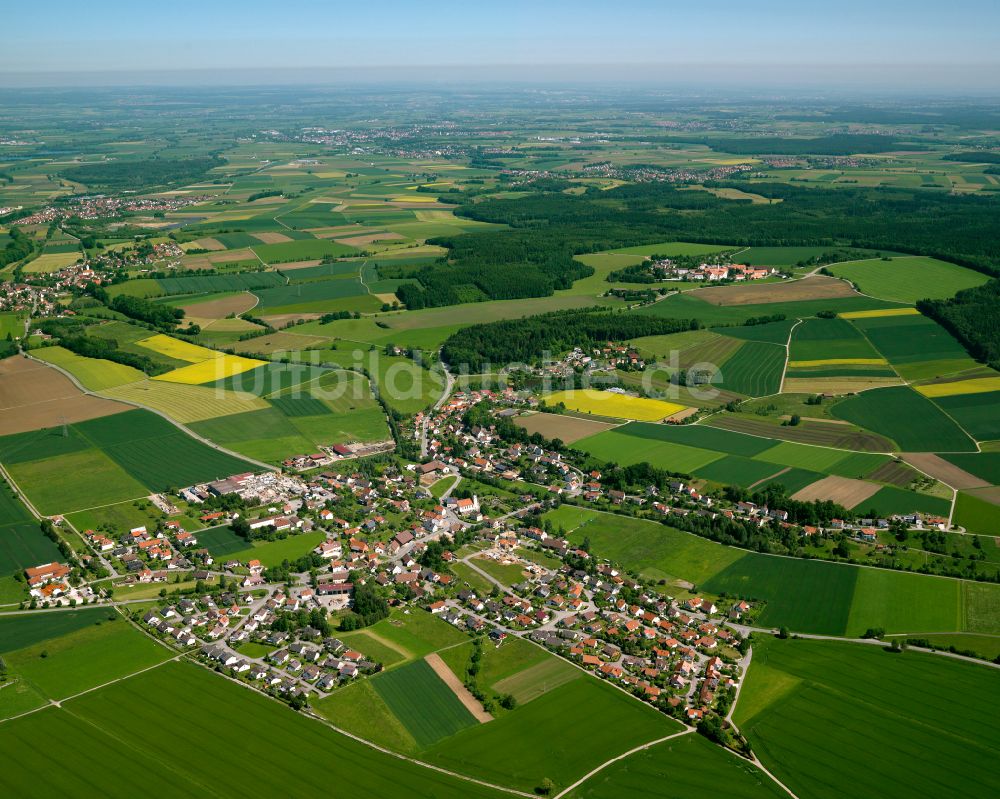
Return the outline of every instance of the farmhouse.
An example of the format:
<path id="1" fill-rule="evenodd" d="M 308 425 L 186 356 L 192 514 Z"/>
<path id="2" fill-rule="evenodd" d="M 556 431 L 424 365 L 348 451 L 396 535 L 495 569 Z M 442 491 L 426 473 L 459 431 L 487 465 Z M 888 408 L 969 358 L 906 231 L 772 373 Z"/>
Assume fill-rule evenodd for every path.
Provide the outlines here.
<path id="1" fill-rule="evenodd" d="M 68 566 L 55 562 L 25 569 L 25 573 L 29 586 L 33 588 L 39 587 L 51 582 L 60 581 L 69 576 L 71 570 Z"/>

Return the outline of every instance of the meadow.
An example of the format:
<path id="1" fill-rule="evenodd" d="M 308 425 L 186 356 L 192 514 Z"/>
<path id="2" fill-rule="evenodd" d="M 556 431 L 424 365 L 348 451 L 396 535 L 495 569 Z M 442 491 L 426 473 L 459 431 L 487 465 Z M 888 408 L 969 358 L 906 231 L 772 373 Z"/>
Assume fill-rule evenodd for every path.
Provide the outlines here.
<path id="1" fill-rule="evenodd" d="M 468 729 L 431 747 L 422 756 L 426 761 L 472 776 L 530 791 L 548 777 L 559 787 L 565 787 L 599 764 L 638 745 L 666 736 L 681 729 L 677 722 L 598 679 L 582 675 L 578 678 L 551 690 L 514 711 L 487 723 Z"/>
<path id="2" fill-rule="evenodd" d="M 923 316 L 907 314 L 856 318 L 850 320 L 869 340 L 904 379 L 911 380 L 925 379 L 967 370 L 977 365 L 955 339 L 943 328 L 935 322 Z"/>
<path id="3" fill-rule="evenodd" d="M 0 459 L 6 463 L 13 478 L 41 512 L 46 514 L 65 513 L 132 500 L 155 492 L 252 470 L 252 465 L 214 449 L 192 438 L 161 417 L 146 410 L 133 410 L 70 425 L 65 436 L 44 431 L 0 438 Z"/>
<path id="4" fill-rule="evenodd" d="M 203 794 L 207 791 L 221 797 L 267 797 L 285 793 L 312 794 L 326 790 L 333 779 L 341 790 L 361 795 L 394 796 L 403 783 L 416 793 L 450 799 L 499 796 L 498 792 L 388 756 L 293 712 L 278 703 L 238 687 L 195 665 L 168 664 L 70 701 L 62 708 L 52 707 L 0 725 L 0 746 L 10 759 L 0 776 L 0 787 L 12 796 L 35 790 L 71 794 L 84 786 L 108 797 L 130 797 L 141 791 L 150 795 Z M 192 735 L 217 745 L 193 748 L 182 758 L 167 761 L 147 746 L 148 732 L 154 728 L 181 741 Z M 263 730 L 274 740 L 295 740 L 295 747 L 282 748 L 282 769 L 276 770 L 270 759 L 247 756 L 246 729 Z M 39 735 L 49 737 L 50 746 L 34 746 Z M 89 743 L 85 751 L 72 743 L 84 739 Z"/>
<path id="5" fill-rule="evenodd" d="M 986 275 L 960 266 L 933 258 L 921 256 L 906 256 L 887 259 L 874 259 L 838 264 L 828 267 L 831 273 L 854 283 L 862 293 L 881 299 L 906 303 L 914 303 L 921 299 L 940 299 L 953 297 L 960 290 L 981 285 L 989 279 Z"/>
<path id="6" fill-rule="evenodd" d="M 762 799 L 786 797 L 786 793 L 761 771 L 741 758 L 707 741 L 702 735 L 688 734 L 631 755 L 601 771 L 568 794 L 569 799 L 618 799 L 623 796 L 641 796 L 650 799 L 689 799 L 716 795 L 723 788 L 726 799 Z"/>
<path id="7" fill-rule="evenodd" d="M 564 506 L 545 515 L 557 529 L 564 528 L 573 544 L 589 539 L 594 553 L 635 571 L 643 577 L 691 590 L 740 597 L 767 603 L 756 621 L 762 626 L 786 626 L 797 632 L 842 636 L 860 636 L 869 628 L 881 627 L 889 632 L 990 632 L 990 610 L 1000 599 L 1000 586 L 889 570 L 761 554 L 724 546 L 656 522 Z"/>
<path id="8" fill-rule="evenodd" d="M 103 620 L 98 624 L 93 624 L 2 654 L 9 674 L 16 681 L 15 685 L 0 691 L 0 718 L 27 710 L 26 705 L 40 706 L 51 699 L 60 700 L 164 661 L 174 655 L 172 651 L 154 641 L 119 617 L 113 621 Z M 28 690 L 17 690 L 17 699 L 10 698 L 11 688 Z"/>
<path id="9" fill-rule="evenodd" d="M 992 441 L 1000 439 L 1000 391 L 993 391 L 986 393 L 971 393 L 934 397 L 933 402 L 950 416 L 970 434 L 979 441 Z M 922 386 L 918 390 L 930 387 Z"/>
<path id="10" fill-rule="evenodd" d="M 294 561 L 307 554 L 326 538 L 326 534 L 321 531 L 291 535 L 271 541 L 259 541 L 248 547 L 239 550 L 226 552 L 225 560 L 234 560 L 244 563 L 251 559 L 258 559 L 265 568 L 277 567 L 285 560 Z"/>
<path id="11" fill-rule="evenodd" d="M 26 568 L 59 559 L 59 549 L 52 541 L 42 534 L 39 524 L 15 495 L 7 483 L 0 478 L 0 577 L 9 576 Z"/>
<path id="12" fill-rule="evenodd" d="M 892 439 L 902 452 L 967 452 L 976 450 L 975 442 L 961 428 L 930 401 L 908 386 L 875 389 L 846 399 L 834 405 L 832 412 L 837 417 Z M 914 419 L 920 419 L 919 425 L 913 424 Z"/>
<path id="13" fill-rule="evenodd" d="M 733 717 L 763 762 L 799 796 L 820 798 L 853 795 L 905 797 L 930 793 L 942 795 L 985 796 L 1000 792 L 1000 776 L 988 765 L 1000 751 L 991 729 L 1000 707 L 1000 694 L 992 671 L 986 667 L 919 653 L 888 654 L 877 646 L 822 641 L 786 640 L 755 636 L 753 661 Z M 955 713 L 953 696 L 927 687 L 958 684 L 977 700 Z"/>

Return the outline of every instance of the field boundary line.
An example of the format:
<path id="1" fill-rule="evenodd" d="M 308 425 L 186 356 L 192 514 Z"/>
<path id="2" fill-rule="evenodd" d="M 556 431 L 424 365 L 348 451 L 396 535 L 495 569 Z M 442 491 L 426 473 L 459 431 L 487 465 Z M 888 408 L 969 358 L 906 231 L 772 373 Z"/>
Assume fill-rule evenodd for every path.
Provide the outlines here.
<path id="1" fill-rule="evenodd" d="M 189 428 L 163 412 L 131 400 L 122 399 L 117 401 L 156 414 L 187 435 L 213 449 L 235 458 L 258 466 L 269 471 L 278 472 L 278 468 L 228 449 L 196 433 Z M 62 373 L 70 379 L 84 394 L 108 400 L 109 398 L 85 388 L 74 375 L 61 367 L 54 364 L 50 364 L 35 358 L 26 352 L 24 354 L 30 359 L 36 362 L 41 363 Z"/>
<path id="2" fill-rule="evenodd" d="M 804 323 L 802 318 L 797 318 L 795 323 L 791 327 L 785 345 L 785 360 L 780 381 L 778 395 L 784 393 L 786 377 L 790 360 L 790 347 L 795 328 Z"/>
<path id="3" fill-rule="evenodd" d="M 11 717 L 0 719 L 0 724 L 33 714 L 50 707 L 62 708 L 62 704 L 98 690 L 158 668 L 167 663 L 178 661 L 187 655 L 183 652 L 172 657 L 147 667 L 93 687 L 89 688 L 67 697 L 56 700 L 50 698 L 44 705 Z"/>
<path id="4" fill-rule="evenodd" d="M 413 758 L 374 743 L 341 728 L 309 709 L 299 714 L 324 726 L 343 736 L 384 754 L 445 775 L 494 790 L 518 796 L 534 799 L 535 794 L 504 786 L 499 785 Z M 290 709 L 286 703 L 275 697 L 261 691 L 255 687 L 222 673 L 218 672 L 194 658 L 190 657 L 194 652 L 185 652 L 180 654 L 181 658 L 187 657 L 189 662 L 207 671 L 220 676 L 236 685 L 257 695 L 274 702 L 286 709 Z"/>
<path id="5" fill-rule="evenodd" d="M 645 743 L 606 761 L 594 769 L 572 784 L 555 795 L 554 799 L 560 799 L 609 766 L 634 754 L 646 750 L 675 738 L 695 732 L 695 728 L 687 728 L 668 736 Z"/>

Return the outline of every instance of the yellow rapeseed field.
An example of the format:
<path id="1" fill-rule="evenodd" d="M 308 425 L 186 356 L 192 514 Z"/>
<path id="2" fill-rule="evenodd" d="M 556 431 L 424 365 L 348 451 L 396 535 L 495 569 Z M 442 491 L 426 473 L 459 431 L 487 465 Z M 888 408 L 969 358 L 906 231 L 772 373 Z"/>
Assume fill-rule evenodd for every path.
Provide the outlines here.
<path id="1" fill-rule="evenodd" d="M 213 350 L 165 335 L 159 334 L 136 342 L 139 345 L 165 356 L 190 363 L 196 363 L 218 357 L 222 354 Z"/>
<path id="2" fill-rule="evenodd" d="M 562 402 L 569 410 L 616 418 L 644 421 L 658 421 L 685 409 L 686 406 L 662 400 L 627 396 L 612 392 L 587 389 L 555 392 L 544 397 L 547 404 L 554 405 Z"/>
<path id="3" fill-rule="evenodd" d="M 897 308 L 846 312 L 839 313 L 840 318 L 847 319 L 878 318 L 883 317 L 916 315 L 920 313 L 916 308 L 911 307 Z"/>
<path id="4" fill-rule="evenodd" d="M 916 387 L 919 392 L 929 398 L 982 393 L 1000 391 L 1000 376 L 973 378 L 952 382 L 932 384 Z"/>
<path id="5" fill-rule="evenodd" d="M 788 368 L 800 368 L 829 366 L 850 365 L 886 365 L 887 361 L 882 358 L 838 358 L 834 359 L 803 360 L 789 361 Z"/>
<path id="6" fill-rule="evenodd" d="M 215 357 L 159 375 L 152 379 L 161 381 L 199 385 L 220 380 L 249 371 L 259 366 L 265 365 L 265 361 L 219 353 Z"/>

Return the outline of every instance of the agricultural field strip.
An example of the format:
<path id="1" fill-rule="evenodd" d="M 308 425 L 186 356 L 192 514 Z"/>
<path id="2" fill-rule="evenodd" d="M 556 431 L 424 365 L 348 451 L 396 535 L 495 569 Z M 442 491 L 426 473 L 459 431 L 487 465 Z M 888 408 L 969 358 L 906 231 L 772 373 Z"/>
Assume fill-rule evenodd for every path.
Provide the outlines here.
<path id="1" fill-rule="evenodd" d="M 246 461 L 269 471 L 275 471 L 274 466 L 228 449 L 199 435 L 167 414 L 154 408 L 148 407 L 132 400 L 120 399 L 116 401 L 156 414 L 165 419 L 194 440 L 234 458 Z M 103 398 L 101 394 L 86 389 L 71 373 L 56 365 L 47 363 L 43 361 L 37 361 L 61 372 L 66 376 L 85 394 Z M 108 503 L 95 507 L 105 507 L 109 505 L 118 503 Z M 24 496 L 23 492 L 18 491 Z"/>
<path id="2" fill-rule="evenodd" d="M 83 690 L 72 695 L 49 701 L 40 706 L 16 715 L 0 719 L 0 724 L 24 717 L 53 706 L 59 707 L 61 704 L 120 682 L 127 680 L 158 668 L 168 663 L 178 661 L 188 656 L 188 652 L 180 652 L 171 657 L 152 665 L 93 687 Z M 144 630 L 133 624 L 138 631 L 172 653 L 174 650 L 155 637 L 151 636 Z M 119 614 L 124 616 L 117 607 L 120 603 L 116 603 L 116 609 Z"/>
<path id="3" fill-rule="evenodd" d="M 957 419 L 938 403 L 933 404 L 975 443 L 977 451 L 981 451 L 980 441 L 973 436 L 959 423 Z M 914 389 L 923 396 L 926 396 L 920 390 L 918 386 L 913 385 L 913 382 L 904 378 L 895 365 L 887 358 L 889 368 L 893 370 L 904 385 L 909 386 Z M 879 351 L 876 345 L 862 328 L 856 325 L 853 325 L 870 344 L 874 348 Z M 955 498 L 953 495 L 952 506 L 952 513 L 954 510 L 954 502 Z M 933 402 L 933 397 L 927 395 L 928 400 Z"/>
<path id="4" fill-rule="evenodd" d="M 696 732 L 695 728 L 688 728 L 656 740 L 645 743 L 606 761 L 593 769 L 581 778 L 555 795 L 554 799 L 561 799 L 568 794 L 608 767 L 637 753 L 646 750 L 670 740 Z M 760 769 L 771 776 L 764 768 Z"/>

